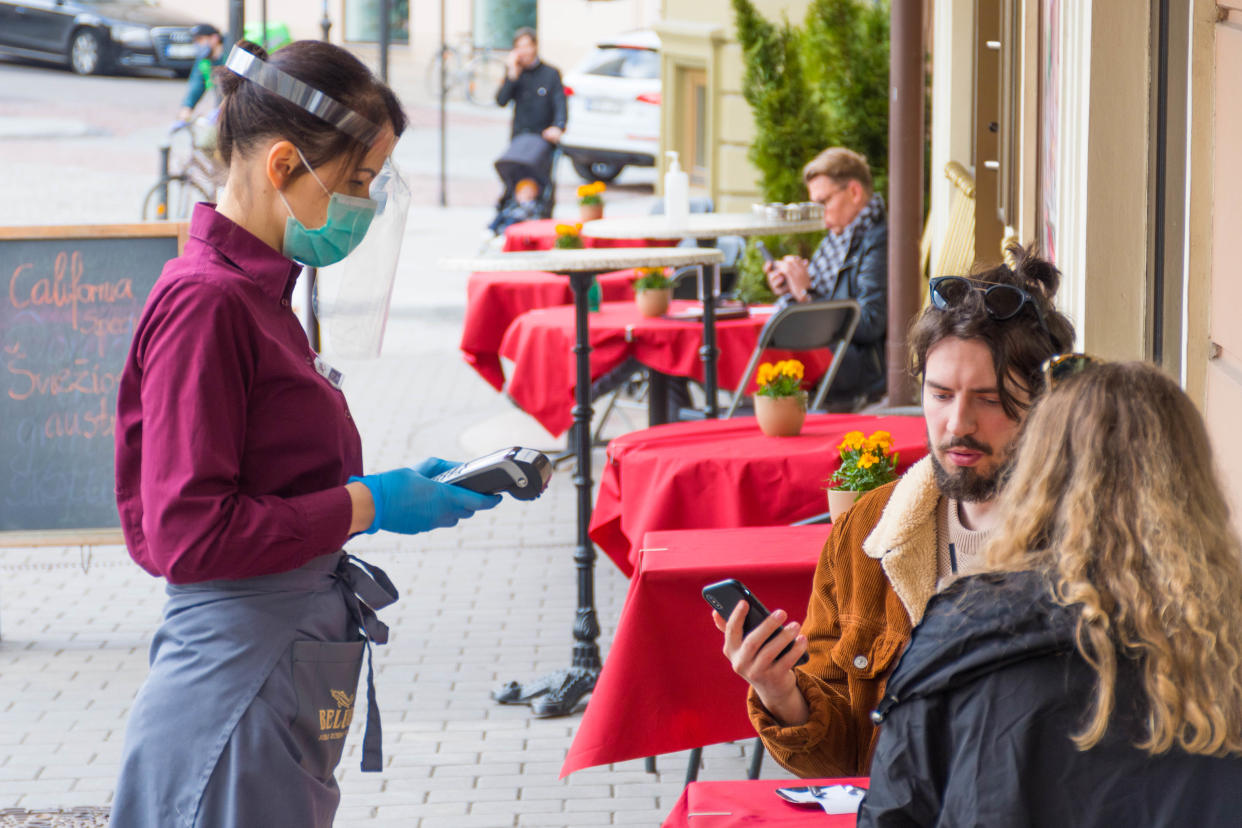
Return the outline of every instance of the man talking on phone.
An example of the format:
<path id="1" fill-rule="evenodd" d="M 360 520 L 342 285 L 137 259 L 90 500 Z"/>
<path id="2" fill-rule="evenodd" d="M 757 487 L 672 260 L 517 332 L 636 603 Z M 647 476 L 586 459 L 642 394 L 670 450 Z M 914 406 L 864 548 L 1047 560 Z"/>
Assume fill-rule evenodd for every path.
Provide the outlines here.
<path id="1" fill-rule="evenodd" d="M 559 71 L 539 58 L 537 35 L 533 29 L 524 26 L 515 32 L 512 43 L 512 49 L 506 57 L 506 77 L 496 95 L 496 103 L 502 107 L 514 101 L 514 113 L 511 133 L 513 137 L 523 134 L 538 134 L 550 145 L 558 144 L 567 124 L 567 102 Z"/>
<path id="2" fill-rule="evenodd" d="M 998 266 L 971 279 L 955 276 L 932 280 L 930 302 L 913 325 L 909 337 L 912 369 L 921 382 L 929 453 L 897 481 L 864 494 L 831 530 L 816 569 L 804 626 L 790 621 L 786 611 L 778 608 L 748 634 L 742 634 L 748 606 L 741 600 L 727 619 L 713 613 L 733 669 L 750 683 L 750 718 L 770 754 L 787 769 L 805 778 L 868 775 L 877 731 L 869 716 L 882 698 L 889 675 L 932 596 L 955 579 L 982 570 L 987 536 L 999 520 L 994 505 L 1026 413 L 1045 385 L 1041 367 L 1049 357 L 1073 348 L 1074 326 L 1051 304 L 1061 276 L 1054 266 L 1015 246 L 1016 267 Z M 806 666 L 794 668 L 803 652 L 810 656 Z"/>
<path id="3" fill-rule="evenodd" d="M 769 285 L 782 303 L 851 298 L 859 302 L 861 317 L 828 396 L 829 410 L 855 410 L 882 397 L 887 386 L 884 353 L 887 317 L 887 225 L 883 198 L 874 191 L 871 174 L 865 157 L 841 146 L 823 150 L 803 168 L 803 178 L 810 199 L 824 207 L 824 222 L 827 233 L 809 261 L 793 255 L 765 263 L 764 269 Z"/>

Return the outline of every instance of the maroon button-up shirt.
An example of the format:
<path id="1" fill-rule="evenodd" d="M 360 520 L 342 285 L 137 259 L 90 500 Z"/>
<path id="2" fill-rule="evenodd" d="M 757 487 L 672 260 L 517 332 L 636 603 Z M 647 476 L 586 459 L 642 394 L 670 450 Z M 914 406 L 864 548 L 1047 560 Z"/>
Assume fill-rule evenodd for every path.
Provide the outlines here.
<path id="1" fill-rule="evenodd" d="M 289 302 L 300 267 L 206 204 L 196 206 L 183 255 L 166 265 L 147 302 L 132 343 L 119 387 L 116 438 L 116 493 L 123 531 L 131 557 L 145 569 L 174 583 L 241 578 L 292 570 L 313 558 L 340 548 L 347 538 L 352 514 L 346 479 L 362 472 L 361 441 L 342 394 L 315 370 L 313 352 Z"/>

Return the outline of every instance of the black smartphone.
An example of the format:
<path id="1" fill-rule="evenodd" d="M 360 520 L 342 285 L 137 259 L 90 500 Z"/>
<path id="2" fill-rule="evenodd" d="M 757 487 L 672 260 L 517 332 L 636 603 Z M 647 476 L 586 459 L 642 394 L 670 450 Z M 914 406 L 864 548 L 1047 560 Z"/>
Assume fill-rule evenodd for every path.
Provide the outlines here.
<path id="1" fill-rule="evenodd" d="M 744 600 L 748 605 L 747 615 L 743 623 L 744 635 L 751 632 L 771 614 L 746 586 L 736 579 L 731 578 L 707 585 L 702 590 L 703 597 L 721 616 L 727 619 L 738 602 Z M 792 641 L 777 655 L 778 659 L 784 656 L 794 646 Z M 808 660 L 808 655 L 804 652 L 794 666 L 805 664 Z M 779 634 L 779 629 L 768 638 L 768 642 Z"/>
<path id="2" fill-rule="evenodd" d="M 762 256 L 765 262 L 771 263 L 776 259 L 766 246 L 762 240 L 756 240 L 754 243 L 756 249 Z"/>

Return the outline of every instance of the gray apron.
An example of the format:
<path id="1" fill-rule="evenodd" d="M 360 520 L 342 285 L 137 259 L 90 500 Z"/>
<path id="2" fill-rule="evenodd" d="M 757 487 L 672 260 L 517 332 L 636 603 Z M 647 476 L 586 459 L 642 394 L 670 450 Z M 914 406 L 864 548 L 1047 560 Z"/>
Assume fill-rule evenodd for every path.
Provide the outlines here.
<path id="1" fill-rule="evenodd" d="M 387 641 L 387 630 L 373 612 L 396 601 L 397 592 L 384 572 L 340 551 L 320 557 L 291 572 L 232 581 L 224 580 L 169 587 L 164 621 L 152 641 L 149 676 L 137 696 L 130 715 L 110 824 L 115 828 L 239 828 L 280 824 L 310 828 L 331 826 L 340 795 L 333 772 L 341 756 L 353 711 L 364 650 Z M 382 770 L 380 723 L 368 657 L 368 715 L 363 745 L 362 770 Z"/>

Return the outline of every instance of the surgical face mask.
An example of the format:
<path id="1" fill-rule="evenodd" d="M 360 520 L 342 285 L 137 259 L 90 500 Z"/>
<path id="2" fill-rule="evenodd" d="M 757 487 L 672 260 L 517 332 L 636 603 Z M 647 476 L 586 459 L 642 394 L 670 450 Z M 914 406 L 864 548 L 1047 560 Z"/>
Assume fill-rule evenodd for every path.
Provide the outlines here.
<path id="1" fill-rule="evenodd" d="M 295 216 L 282 191 L 277 192 L 288 212 L 282 248 L 283 255 L 307 266 L 321 268 L 340 262 L 358 246 L 366 235 L 378 206 L 376 201 L 329 191 L 300 150 L 296 150 L 308 171 L 329 197 L 326 219 L 321 228 L 309 229 Z"/>
<path id="2" fill-rule="evenodd" d="M 380 354 L 409 207 L 411 192 L 391 158 L 386 160 L 370 185 L 371 200 L 330 193 L 325 226 L 310 231 L 296 219 L 286 200 L 285 205 L 289 213 L 283 245 L 285 255 L 318 268 L 311 300 L 322 326 L 325 351 L 352 358 L 376 357 Z M 308 111 L 369 148 L 384 131 L 378 125 L 329 96 L 235 45 L 226 62 L 228 70 L 267 91 Z M 325 192 L 329 190 L 316 175 Z"/>

